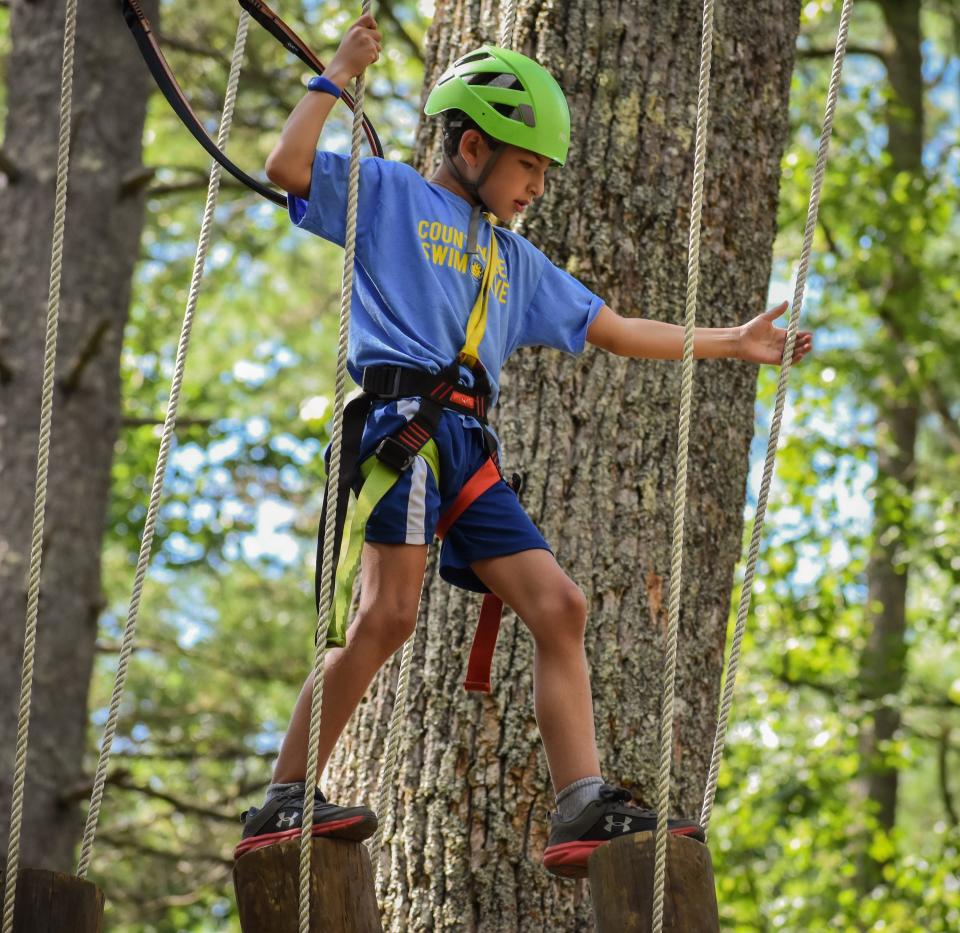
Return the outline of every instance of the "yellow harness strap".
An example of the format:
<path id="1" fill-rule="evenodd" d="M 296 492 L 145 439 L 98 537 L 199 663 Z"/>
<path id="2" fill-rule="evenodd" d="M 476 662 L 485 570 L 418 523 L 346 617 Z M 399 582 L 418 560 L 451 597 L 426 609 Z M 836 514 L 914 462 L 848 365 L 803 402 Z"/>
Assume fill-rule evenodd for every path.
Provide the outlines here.
<path id="1" fill-rule="evenodd" d="M 359 567 L 366 524 L 374 508 L 399 479 L 400 473 L 378 459 L 375 455 L 371 455 L 359 466 L 364 480 L 359 494 L 344 527 L 335 579 L 335 590 L 327 632 L 327 647 L 343 647 L 346 643 L 346 624 L 356 575 Z M 478 295 L 467 323 L 465 344 L 459 355 L 460 360 L 471 365 L 479 362 L 478 350 L 486 329 L 489 296 L 499 259 L 495 232 L 492 228 L 486 266 Z M 417 454 L 425 459 L 438 485 L 440 476 L 439 450 L 431 438 Z"/>
<path id="2" fill-rule="evenodd" d="M 465 344 L 459 355 L 461 361 L 474 365 L 479 361 L 479 346 L 482 341 L 487 323 L 489 295 L 499 262 L 497 242 L 495 232 L 491 226 L 491 235 L 486 267 L 484 271 L 480 289 L 467 323 Z"/>

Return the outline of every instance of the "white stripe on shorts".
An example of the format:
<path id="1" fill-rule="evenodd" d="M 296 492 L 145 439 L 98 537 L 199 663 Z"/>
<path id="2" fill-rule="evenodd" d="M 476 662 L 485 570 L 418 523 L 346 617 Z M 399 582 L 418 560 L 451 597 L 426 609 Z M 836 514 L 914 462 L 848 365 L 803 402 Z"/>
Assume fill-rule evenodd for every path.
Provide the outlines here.
<path id="1" fill-rule="evenodd" d="M 406 544 L 425 544 L 425 512 L 426 488 L 428 465 L 423 457 L 417 456 L 412 464 L 411 485 L 407 507 Z"/>
<path id="2" fill-rule="evenodd" d="M 397 411 L 400 416 L 406 418 L 408 422 L 415 416 L 420 407 L 420 400 L 416 398 L 405 398 L 397 400 L 396 405 Z"/>

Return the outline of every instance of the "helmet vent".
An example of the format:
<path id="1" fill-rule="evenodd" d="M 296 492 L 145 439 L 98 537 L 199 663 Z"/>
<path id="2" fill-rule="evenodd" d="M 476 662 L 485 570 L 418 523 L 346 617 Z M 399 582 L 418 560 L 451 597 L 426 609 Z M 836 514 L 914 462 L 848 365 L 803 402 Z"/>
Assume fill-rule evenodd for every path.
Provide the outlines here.
<path id="1" fill-rule="evenodd" d="M 487 52 L 477 52 L 468 55 L 456 61 L 454 67 L 458 67 L 463 65 L 485 60 L 489 60 L 491 57 Z"/>
<path id="2" fill-rule="evenodd" d="M 533 109 L 529 104 L 521 104 L 516 108 L 515 112 L 526 126 L 533 128 L 536 127 L 536 121 Z"/>

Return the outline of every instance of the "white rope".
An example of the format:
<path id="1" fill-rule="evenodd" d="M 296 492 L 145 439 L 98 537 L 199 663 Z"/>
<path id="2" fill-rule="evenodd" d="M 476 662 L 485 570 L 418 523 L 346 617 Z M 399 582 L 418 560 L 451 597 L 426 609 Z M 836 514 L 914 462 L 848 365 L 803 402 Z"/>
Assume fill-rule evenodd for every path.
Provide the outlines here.
<path id="1" fill-rule="evenodd" d="M 58 330 L 70 147 L 77 0 L 67 0 L 64 33 L 57 173 L 51 263 L 49 282 L 35 497 L 28 583 L 27 613 L 24 643 L 19 714 L 3 902 L 2 933 L 12 933 L 21 830 L 37 626 L 50 441 L 52 426 L 54 380 Z"/>
<path id="2" fill-rule="evenodd" d="M 660 739 L 660 760 L 654 889 L 653 932 L 658 933 L 662 930 L 663 920 L 673 729 L 673 715 L 682 569 L 689 433 L 694 361 L 694 342 L 699 274 L 700 237 L 705 166 L 713 29 L 713 0 L 705 0 L 703 11 L 694 173 L 688 241 L 687 283 L 677 468 L 674 496 L 674 515 L 667 642 L 661 706 Z"/>
<path id="3" fill-rule="evenodd" d="M 194 314 L 200 289 L 220 185 L 221 166 L 215 160 L 211 165 L 207 196 L 191 283 L 179 341 L 174 372 L 135 576 L 133 589 L 119 655 L 118 666 L 88 812 L 77 875 L 84 879 L 89 867 L 103 795 L 112 744 L 114 738 L 130 655 L 132 651 L 137 620 L 145 577 L 150 557 L 169 451 L 175 431 L 177 409 L 181 390 Z M 248 13 L 243 12 L 239 19 L 217 144 L 221 150 L 225 150 L 230 132 L 249 19 Z"/>
<path id="4" fill-rule="evenodd" d="M 384 814 L 384 819 L 379 822 L 370 850 L 377 874 L 377 889 L 379 890 L 382 880 L 382 870 L 380 856 L 388 819 L 392 825 L 395 821 L 394 793 L 391 789 L 394 781 L 403 725 L 402 719 L 405 715 L 407 705 L 409 682 L 409 674 L 415 646 L 416 629 L 404 645 L 398 678 L 397 690 L 388 733 L 386 757 L 381 776 L 378 798 L 377 814 Z"/>
<path id="5" fill-rule="evenodd" d="M 341 449 L 349 328 L 353 287 L 359 188 L 360 153 L 365 85 L 365 71 L 356 78 L 355 103 L 352 133 L 343 267 L 331 454 L 328 475 L 328 498 L 321 566 L 321 588 L 318 613 L 318 635 L 316 642 L 308 749 L 304 811 L 301 823 L 299 922 L 300 933 L 310 933 L 310 896 L 312 817 L 316 796 L 319 734 L 322 706 L 326 640 L 332 602 L 331 569 L 340 486 L 336 480 L 340 473 Z M 362 0 L 362 16 L 371 14 L 372 0 Z"/>
<path id="6" fill-rule="evenodd" d="M 513 49 L 514 45 L 516 26 L 516 0 L 505 0 L 503 7 L 500 41 L 500 47 L 507 49 Z"/>
<path id="7" fill-rule="evenodd" d="M 382 882 L 382 867 L 381 852 L 387 825 L 393 826 L 395 822 L 395 795 L 391 790 L 395 775 L 400 746 L 400 739 L 407 704 L 410 668 L 414 651 L 415 632 L 405 644 L 402 655 L 396 695 L 388 732 L 386 756 L 380 779 L 377 813 L 382 816 L 370 848 L 371 857 L 376 867 L 378 891 Z M 512 49 L 516 26 L 516 0 L 505 0 L 503 7 L 500 47 Z"/>
<path id="8" fill-rule="evenodd" d="M 825 169 L 853 5 L 853 0 L 844 0 L 839 27 L 833 67 L 808 208 L 804 237 L 787 331 L 787 335 L 754 523 L 724 686 L 715 740 L 700 822 L 706 832 L 709 826 L 716 790 L 740 654 L 741 644 L 750 607 L 755 570 L 766 511 L 767 501 L 773 473 L 789 374 L 792 363 L 795 341 L 803 300 Z"/>

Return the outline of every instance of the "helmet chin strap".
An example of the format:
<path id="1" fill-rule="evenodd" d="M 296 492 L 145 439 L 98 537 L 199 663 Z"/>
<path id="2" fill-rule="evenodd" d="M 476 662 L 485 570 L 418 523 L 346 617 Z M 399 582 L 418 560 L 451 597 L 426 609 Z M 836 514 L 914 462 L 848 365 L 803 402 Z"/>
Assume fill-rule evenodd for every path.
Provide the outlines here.
<path id="1" fill-rule="evenodd" d="M 451 157 L 445 151 L 443 157 L 444 163 L 464 190 L 474 198 L 477 203 L 473 206 L 468 232 L 466 255 L 472 255 L 477 253 L 478 234 L 481 211 L 491 212 L 484 201 L 479 189 L 489 176 L 505 147 L 501 142 L 494 147 L 476 182 L 471 181 L 465 177 Z"/>

